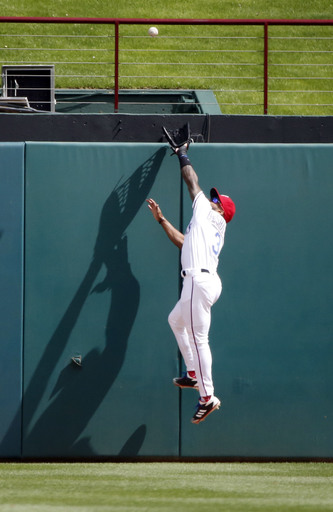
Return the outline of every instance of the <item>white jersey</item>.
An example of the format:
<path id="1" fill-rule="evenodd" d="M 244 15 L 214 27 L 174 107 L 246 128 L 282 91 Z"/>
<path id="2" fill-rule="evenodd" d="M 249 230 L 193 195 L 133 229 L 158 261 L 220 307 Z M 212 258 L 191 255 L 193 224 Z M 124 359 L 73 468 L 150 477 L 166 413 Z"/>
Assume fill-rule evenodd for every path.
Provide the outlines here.
<path id="1" fill-rule="evenodd" d="M 219 260 L 219 255 L 223 246 L 226 227 L 226 221 L 219 213 L 213 210 L 209 201 L 201 190 L 195 197 L 192 205 L 193 211 L 193 216 L 186 230 L 181 255 L 181 259 L 182 269 L 207 269 L 212 273 L 216 272 Z"/>

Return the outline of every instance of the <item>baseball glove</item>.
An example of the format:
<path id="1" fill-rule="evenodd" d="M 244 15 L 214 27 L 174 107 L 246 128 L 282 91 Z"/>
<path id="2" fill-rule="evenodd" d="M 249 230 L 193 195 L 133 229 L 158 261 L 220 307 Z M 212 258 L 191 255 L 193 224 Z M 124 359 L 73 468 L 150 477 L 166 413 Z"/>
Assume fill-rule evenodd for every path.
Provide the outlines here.
<path id="1" fill-rule="evenodd" d="M 176 149 L 186 144 L 188 148 L 192 140 L 190 132 L 190 127 L 188 122 L 182 128 L 175 130 L 169 130 L 163 126 L 163 131 L 168 142 L 172 150 L 176 153 Z"/>

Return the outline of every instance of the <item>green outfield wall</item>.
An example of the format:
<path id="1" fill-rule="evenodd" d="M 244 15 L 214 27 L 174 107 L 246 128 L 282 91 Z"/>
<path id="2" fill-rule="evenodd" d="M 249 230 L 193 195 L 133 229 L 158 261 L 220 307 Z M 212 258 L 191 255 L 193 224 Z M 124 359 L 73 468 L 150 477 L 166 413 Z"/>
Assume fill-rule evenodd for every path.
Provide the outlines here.
<path id="1" fill-rule="evenodd" d="M 191 202 L 180 178 L 178 161 L 162 143 L 0 143 L 1 216 L 0 223 L 1 298 L 0 395 L 1 416 L 0 457 L 28 459 L 125 458 L 333 458 L 332 294 L 333 286 L 333 241 L 330 230 L 333 224 L 333 144 L 199 144 L 191 146 L 190 155 L 202 188 L 208 195 L 211 185 L 234 198 L 238 211 L 228 227 L 219 270 L 223 283 L 223 294 L 212 310 L 211 343 L 216 396 L 221 398 L 223 407 L 198 426 L 190 423 L 197 397 L 195 390 L 178 391 L 171 382 L 179 371 L 179 354 L 166 318 L 180 294 L 179 251 L 168 240 L 162 228 L 153 220 L 145 201 L 149 196 L 157 199 L 166 217 L 182 230 L 191 217 Z"/>
<path id="2" fill-rule="evenodd" d="M 23 297 L 23 209 L 24 194 L 23 190 L 24 178 L 24 143 L 5 144 L 0 142 L 0 301 L 0 418 L 0 439 L 5 441 L 0 444 L 0 457 L 16 457 L 21 455 L 21 449 L 22 357 Z"/>

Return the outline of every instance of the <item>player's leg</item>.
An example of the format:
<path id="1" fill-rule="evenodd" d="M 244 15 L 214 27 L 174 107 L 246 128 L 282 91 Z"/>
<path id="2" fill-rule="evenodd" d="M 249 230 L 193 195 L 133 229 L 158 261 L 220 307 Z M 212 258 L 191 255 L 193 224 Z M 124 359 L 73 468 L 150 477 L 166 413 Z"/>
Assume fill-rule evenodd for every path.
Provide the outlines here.
<path id="1" fill-rule="evenodd" d="M 214 395 L 214 388 L 212 376 L 212 356 L 209 344 L 209 333 L 211 322 L 211 308 L 220 295 L 222 289 L 220 279 L 216 276 L 200 276 L 192 278 L 191 301 L 187 304 L 183 303 L 183 308 L 187 308 L 187 327 L 189 334 L 190 343 L 192 350 L 195 370 L 201 397 L 208 397 Z"/>
<path id="2" fill-rule="evenodd" d="M 200 325 L 196 325 L 192 324 L 189 337 L 193 355 L 193 361 L 198 384 L 200 396 L 205 397 L 210 396 L 214 394 L 214 388 L 212 376 L 212 356 L 209 344 L 209 337 L 210 317 L 207 316 L 204 323 Z"/>
<path id="3" fill-rule="evenodd" d="M 200 396 L 195 413 L 192 418 L 192 423 L 197 424 L 204 420 L 207 416 L 220 407 L 221 403 L 219 399 L 214 395 L 214 389 L 212 377 L 212 358 L 210 349 L 208 336 L 211 322 L 211 307 L 220 295 L 222 288 L 218 278 L 216 281 L 213 276 L 207 283 L 194 282 L 193 285 L 192 295 L 193 299 L 191 305 L 192 327 L 190 341 L 193 348 L 194 360 L 199 388 Z"/>
<path id="4" fill-rule="evenodd" d="M 174 379 L 175 384 L 181 387 L 196 387 L 197 383 L 195 378 L 193 379 L 194 366 L 193 355 L 188 333 L 182 315 L 182 309 L 181 302 L 179 301 L 169 315 L 168 320 L 170 326 L 173 332 L 184 361 L 187 372 L 187 378 Z M 175 381 L 179 381 L 179 383 Z"/>

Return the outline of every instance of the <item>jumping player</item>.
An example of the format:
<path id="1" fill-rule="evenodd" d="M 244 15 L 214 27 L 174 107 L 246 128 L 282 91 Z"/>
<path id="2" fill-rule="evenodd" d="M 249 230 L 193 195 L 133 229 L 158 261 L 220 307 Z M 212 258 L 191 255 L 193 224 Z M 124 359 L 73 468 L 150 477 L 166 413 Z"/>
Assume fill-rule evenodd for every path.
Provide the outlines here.
<path id="1" fill-rule="evenodd" d="M 164 217 L 158 204 L 151 198 L 146 201 L 154 217 L 161 225 L 169 238 L 181 251 L 181 258 L 183 285 L 180 299 L 171 312 L 168 319 L 171 328 L 175 336 L 187 370 L 183 376 L 173 379 L 174 384 L 181 388 L 193 388 L 199 390 L 200 396 L 196 411 L 192 419 L 192 423 L 200 423 L 212 412 L 220 407 L 220 400 L 215 396 L 212 375 L 212 358 L 209 342 L 209 332 L 211 320 L 211 307 L 218 299 L 222 290 L 222 284 L 217 272 L 218 260 L 224 241 L 226 226 L 231 220 L 235 212 L 235 206 L 232 200 L 227 196 L 219 194 L 216 188 L 212 188 L 210 192 L 210 200 L 206 198 L 198 183 L 198 178 L 187 155 L 190 139 L 181 145 L 177 145 L 173 136 L 164 129 L 171 147 L 178 157 L 180 165 L 182 177 L 187 186 L 192 201 L 193 215 L 184 235 L 179 231 Z"/>

